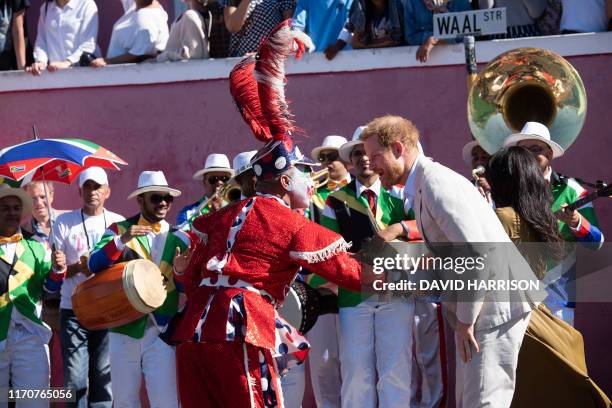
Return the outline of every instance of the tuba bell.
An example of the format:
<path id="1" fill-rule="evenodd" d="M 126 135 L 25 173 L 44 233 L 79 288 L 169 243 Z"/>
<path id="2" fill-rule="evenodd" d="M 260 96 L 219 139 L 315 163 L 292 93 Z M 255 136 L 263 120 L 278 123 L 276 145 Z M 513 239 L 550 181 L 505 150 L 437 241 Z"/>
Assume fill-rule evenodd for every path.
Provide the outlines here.
<path id="1" fill-rule="evenodd" d="M 586 115 L 586 92 L 582 81 L 576 70 L 562 57 L 548 50 L 536 48 L 520 48 L 503 53 L 491 61 L 478 75 L 468 94 L 467 112 L 469 125 L 472 133 L 483 149 L 492 154 L 502 147 L 506 137 L 521 130 L 526 121 L 536 121 L 544 124 L 549 128 L 552 139 L 566 149 L 576 140 L 583 126 Z"/>

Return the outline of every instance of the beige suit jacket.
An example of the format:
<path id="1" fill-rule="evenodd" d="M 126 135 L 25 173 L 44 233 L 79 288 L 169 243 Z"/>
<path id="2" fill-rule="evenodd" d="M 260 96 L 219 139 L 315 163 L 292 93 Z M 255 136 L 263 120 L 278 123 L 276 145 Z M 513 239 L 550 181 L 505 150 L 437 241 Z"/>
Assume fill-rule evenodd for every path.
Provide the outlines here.
<path id="1" fill-rule="evenodd" d="M 480 276 L 484 279 L 511 279 L 515 276 L 529 276 L 536 280 L 528 265 L 513 245 L 492 208 L 467 179 L 448 168 L 421 155 L 411 172 L 415 172 L 413 205 L 418 227 L 430 249 L 433 243 L 482 243 L 474 246 L 476 251 L 488 253 L 486 276 Z M 475 330 L 484 330 L 492 328 L 519 317 L 531 310 L 531 297 L 524 292 L 512 291 L 501 294 L 497 290 L 494 295 L 489 292 L 480 292 L 475 295 L 475 301 L 448 301 L 444 302 L 448 320 L 458 319 L 465 323 L 475 323 Z"/>

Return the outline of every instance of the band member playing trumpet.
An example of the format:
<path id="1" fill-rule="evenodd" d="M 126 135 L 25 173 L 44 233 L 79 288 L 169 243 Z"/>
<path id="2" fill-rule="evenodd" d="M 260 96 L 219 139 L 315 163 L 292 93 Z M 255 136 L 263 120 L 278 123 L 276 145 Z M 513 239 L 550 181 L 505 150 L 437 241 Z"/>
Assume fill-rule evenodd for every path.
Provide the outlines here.
<path id="1" fill-rule="evenodd" d="M 411 399 L 412 325 L 414 306 L 414 299 L 385 302 L 363 298 L 361 293 L 339 288 L 338 299 L 339 310 L 340 356 L 342 376 L 342 388 L 341 399 L 343 407 L 388 407 Z M 347 185 L 331 193 L 326 200 L 326 205 L 321 221 L 322 225 L 342 235 L 346 241 L 352 242 L 352 251 L 359 251 L 365 239 L 373 237 L 377 232 L 388 241 L 401 237 L 416 239 L 420 237 L 411 211 L 413 221 L 406 221 L 401 187 L 393 187 L 388 191 L 382 188 L 378 175 L 370 169 L 370 161 L 359 138 L 363 126 L 356 130 L 352 141 L 342 145 L 339 150 L 340 159 L 352 166 L 354 179 Z"/>
<path id="2" fill-rule="evenodd" d="M 95 247 L 89 259 L 89 269 L 94 273 L 104 273 L 103 270 L 114 264 L 135 259 L 148 259 L 156 264 L 165 278 L 167 295 L 164 304 L 153 312 L 125 325 L 111 329 L 109 337 L 112 384 L 114 404 L 121 407 L 140 407 L 139 394 L 142 374 L 144 374 L 149 401 L 153 407 L 177 407 L 176 369 L 174 349 L 159 338 L 159 334 L 165 330 L 168 323 L 178 310 L 181 286 L 175 284 L 173 268 L 180 251 L 184 253 L 190 242 L 188 235 L 184 232 L 169 226 L 165 219 L 175 197 L 181 195 L 180 191 L 169 187 L 162 171 L 143 171 L 139 177 L 137 189 L 129 195 L 128 199 L 136 198 L 140 209 L 139 214 L 124 221 L 112 224 Z M 176 268 L 181 269 L 177 263 Z"/>
<path id="3" fill-rule="evenodd" d="M 225 154 L 212 153 L 207 157 L 204 168 L 197 171 L 193 176 L 194 180 L 202 181 L 204 189 L 204 195 L 200 200 L 181 209 L 176 221 L 176 225 L 182 225 L 199 215 L 203 215 L 221 208 L 225 203 L 223 197 L 215 194 L 218 190 L 234 176 L 234 171 L 230 166 L 229 160 Z"/>
<path id="4" fill-rule="evenodd" d="M 576 210 L 564 212 L 563 208 L 586 195 L 587 191 L 573 178 L 562 177 L 552 169 L 551 164 L 552 160 L 564 154 L 564 149 L 552 139 L 548 128 L 543 124 L 536 122 L 527 122 L 520 133 L 511 135 L 504 141 L 506 146 L 518 145 L 526 148 L 536 157 L 545 178 L 549 183 L 553 197 L 552 209 L 559 221 L 559 226 L 562 237 L 568 242 L 578 242 L 591 244 L 604 243 L 604 237 L 599 227 L 593 204 L 589 203 Z M 547 288 L 549 295 L 546 300 L 546 304 L 554 315 L 573 325 L 575 302 L 575 283 L 571 273 L 572 266 L 555 282 L 550 282 Z M 548 279 L 556 274 L 549 274 Z"/>
<path id="5" fill-rule="evenodd" d="M 49 385 L 49 356 L 47 344 L 51 337 L 51 329 L 41 321 L 41 313 L 40 302 L 43 291 L 58 292 L 65 275 L 65 256 L 58 252 L 51 255 L 41 243 L 33 239 L 30 235 L 24 236 L 19 224 L 32 210 L 32 200 L 24 190 L 3 184 L 0 188 L 0 388 L 2 392 L 0 397 L 7 401 L 9 384 L 16 389 L 46 389 Z M 30 407 L 46 407 L 49 403 L 44 400 L 32 401 Z"/>
<path id="6" fill-rule="evenodd" d="M 289 30 L 289 21 L 284 21 L 261 46 L 256 57 L 248 57 L 236 66 L 230 76 L 230 90 L 242 115 L 258 139 L 267 143 L 251 161 L 257 180 L 257 195 L 194 221 L 193 230 L 201 239 L 193 252 L 189 266 L 183 277 L 188 300 L 186 312 L 178 324 L 174 339 L 181 342 L 177 352 L 179 387 L 182 406 L 186 408 L 219 406 L 252 407 L 284 406 L 278 375 L 280 369 L 272 354 L 287 353 L 287 349 L 276 350 L 275 306 L 283 301 L 287 289 L 301 267 L 305 267 L 336 283 L 357 291 L 360 287 L 360 264 L 347 254 L 348 245 L 342 237 L 310 221 L 291 209 L 307 207 L 312 190 L 309 177 L 299 169 L 300 164 L 310 164 L 298 151 L 289 135 L 294 129 L 287 112 L 282 87 L 284 83 L 284 60 L 296 47 L 298 52 L 304 51 L 303 34 Z M 300 358 L 305 358 L 304 351 L 292 350 Z M 292 334 L 296 329 L 289 327 Z"/>
<path id="7" fill-rule="evenodd" d="M 338 152 L 340 146 L 347 142 L 346 138 L 335 135 L 331 135 L 324 138 L 322 145 L 315 147 L 311 152 L 311 157 L 317 161 L 328 170 L 328 180 L 326 184 L 319 187 L 312 199 L 315 208 L 311 212 L 311 220 L 320 224 L 320 217 L 323 211 L 327 197 L 330 193 L 347 184 L 351 181 L 351 176 L 347 169 L 346 164 L 341 161 Z"/>
<path id="8" fill-rule="evenodd" d="M 104 234 L 110 225 L 124 220 L 123 216 L 107 210 L 103 207 L 110 195 L 110 191 L 107 174 L 101 167 L 91 167 L 79 174 L 79 193 L 84 204 L 79 209 L 61 214 L 53 225 L 53 237 L 56 249 L 64 253 L 67 261 L 67 276 L 62 286 L 60 306 L 60 334 L 64 371 L 64 385 L 75 390 L 77 405 L 93 405 L 110 408 L 112 404 L 111 377 L 108 330 L 89 330 L 82 326 L 73 311 L 71 299 L 77 285 L 86 280 L 91 273 L 87 269 L 87 256 Z"/>

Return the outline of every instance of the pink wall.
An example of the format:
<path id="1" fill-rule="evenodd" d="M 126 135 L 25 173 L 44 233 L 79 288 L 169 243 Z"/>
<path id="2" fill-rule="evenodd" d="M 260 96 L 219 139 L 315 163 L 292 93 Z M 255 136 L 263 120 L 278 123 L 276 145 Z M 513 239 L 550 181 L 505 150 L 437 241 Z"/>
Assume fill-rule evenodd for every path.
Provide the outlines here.
<path id="1" fill-rule="evenodd" d="M 166 174 L 170 183 L 184 192 L 172 212 L 172 220 L 179 207 L 196 199 L 200 194 L 199 184 L 191 180 L 192 173 L 202 166 L 206 155 L 212 152 L 222 152 L 231 155 L 258 147 L 231 101 L 226 79 L 168 84 L 4 93 L 0 95 L 0 147 L 14 144 L 31 138 L 31 125 L 35 121 L 41 137 L 81 137 L 95 141 L 110 149 L 131 164 L 123 172 L 111 174 L 112 196 L 107 207 L 128 216 L 138 211 L 133 203 L 124 199 L 135 187 L 138 172 L 147 169 L 162 169 Z M 350 137 L 355 128 L 376 116 L 388 113 L 400 114 L 413 120 L 421 132 L 426 153 L 441 162 L 465 174 L 468 170 L 460 159 L 460 149 L 470 136 L 466 122 L 466 92 L 464 66 L 437 66 L 439 67 L 394 69 L 347 73 L 294 75 L 289 78 L 288 93 L 297 122 L 309 136 L 300 144 L 306 153 L 327 134 L 339 134 Z M 567 155 L 555 162 L 555 168 L 564 173 L 589 180 L 602 179 L 612 181 L 609 158 L 610 101 L 612 82 L 609 78 L 612 54 L 568 58 L 581 74 L 588 93 L 588 117 L 582 134 Z M 612 388 L 611 359 L 607 347 L 612 336 L 612 306 L 608 304 L 582 305 L 577 310 L 577 325 L 584 333 L 591 375 L 611 394 Z M 596 205 L 603 231 L 612 231 L 612 204 L 601 199 Z M 57 208 L 75 208 L 79 201 L 73 187 L 59 189 Z M 601 283 L 610 287 L 612 277 Z"/>

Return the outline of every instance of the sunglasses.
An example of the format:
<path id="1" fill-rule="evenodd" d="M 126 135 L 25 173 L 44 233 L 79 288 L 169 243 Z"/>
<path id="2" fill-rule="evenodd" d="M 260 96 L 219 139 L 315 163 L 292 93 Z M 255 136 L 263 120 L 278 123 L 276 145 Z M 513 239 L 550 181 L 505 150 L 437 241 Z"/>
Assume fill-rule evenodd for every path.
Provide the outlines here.
<path id="1" fill-rule="evenodd" d="M 159 204 L 163 201 L 164 201 L 169 204 L 173 202 L 174 198 L 172 195 L 168 194 L 164 195 L 156 194 L 152 194 L 149 198 L 150 202 L 155 205 Z"/>
<path id="2" fill-rule="evenodd" d="M 212 185 L 218 184 L 216 183 L 220 181 L 223 183 L 227 183 L 229 180 L 229 176 L 209 176 L 207 179 L 208 183 Z"/>
<path id="3" fill-rule="evenodd" d="M 536 155 L 543 154 L 547 151 L 547 148 L 543 147 L 539 145 L 523 145 L 523 147 L 530 151 L 532 153 Z"/>
<path id="4" fill-rule="evenodd" d="M 338 160 L 338 152 L 330 152 L 328 153 L 320 153 L 317 158 L 318 161 L 322 163 L 325 162 L 332 162 Z"/>

